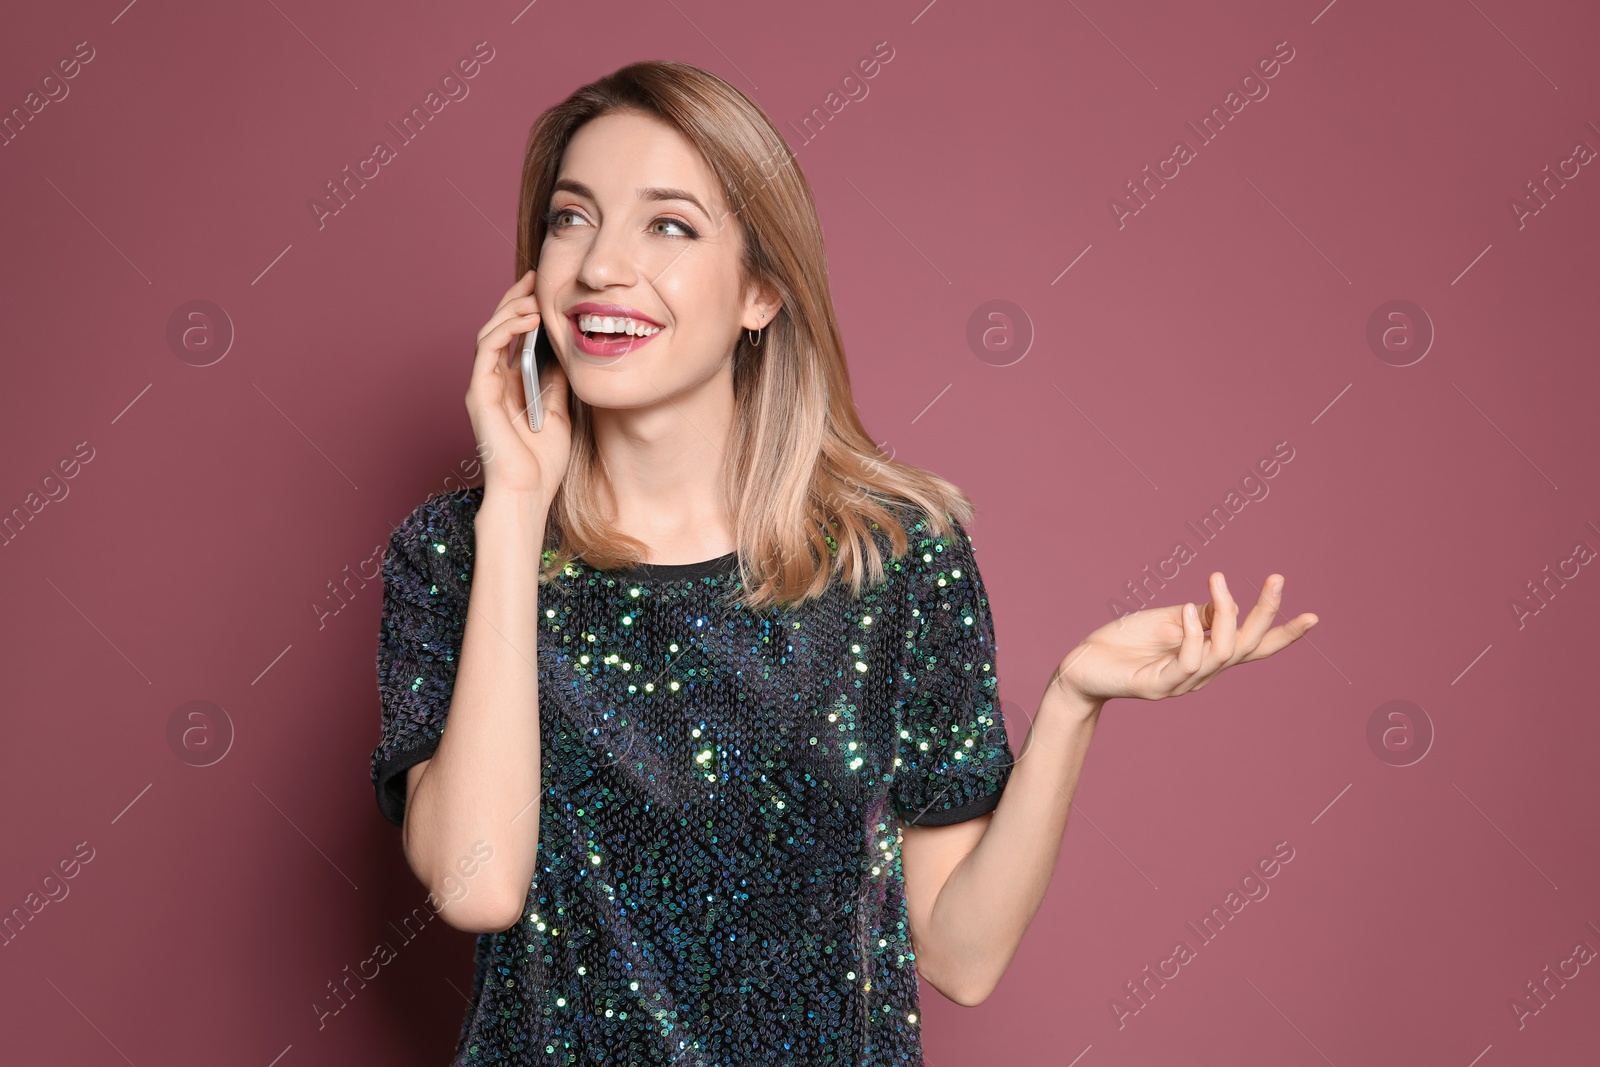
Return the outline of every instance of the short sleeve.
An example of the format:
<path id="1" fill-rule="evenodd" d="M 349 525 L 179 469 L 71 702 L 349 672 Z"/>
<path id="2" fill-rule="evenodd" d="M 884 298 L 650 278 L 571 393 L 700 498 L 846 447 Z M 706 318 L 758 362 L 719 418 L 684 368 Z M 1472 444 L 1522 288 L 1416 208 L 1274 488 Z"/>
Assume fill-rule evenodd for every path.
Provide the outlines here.
<path id="1" fill-rule="evenodd" d="M 443 732 L 453 691 L 464 631 L 470 585 L 473 527 L 460 498 L 468 490 L 433 496 L 409 515 L 393 532 L 382 563 L 383 595 L 376 661 L 381 710 L 381 739 L 370 758 L 371 776 L 379 809 L 394 825 L 403 825 L 406 794 L 406 770 L 434 754 Z"/>
<path id="2" fill-rule="evenodd" d="M 949 825 L 985 815 L 997 806 L 1014 764 L 999 700 L 993 621 L 971 541 L 964 527 L 952 520 L 953 536 L 934 537 L 924 516 L 909 528 L 910 547 L 902 561 L 906 642 L 898 675 L 903 699 L 892 799 L 895 808 L 905 823 L 927 826 Z"/>

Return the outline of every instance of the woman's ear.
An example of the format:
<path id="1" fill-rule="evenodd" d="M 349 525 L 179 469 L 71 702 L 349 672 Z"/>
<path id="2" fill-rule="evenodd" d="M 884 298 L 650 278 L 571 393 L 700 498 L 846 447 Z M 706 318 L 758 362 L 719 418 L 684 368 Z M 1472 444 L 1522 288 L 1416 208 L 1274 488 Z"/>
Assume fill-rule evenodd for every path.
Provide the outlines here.
<path id="1" fill-rule="evenodd" d="M 782 305 L 781 295 L 773 285 L 761 284 L 758 292 L 748 299 L 744 325 L 751 330 L 756 330 L 770 324 L 777 315 Z"/>

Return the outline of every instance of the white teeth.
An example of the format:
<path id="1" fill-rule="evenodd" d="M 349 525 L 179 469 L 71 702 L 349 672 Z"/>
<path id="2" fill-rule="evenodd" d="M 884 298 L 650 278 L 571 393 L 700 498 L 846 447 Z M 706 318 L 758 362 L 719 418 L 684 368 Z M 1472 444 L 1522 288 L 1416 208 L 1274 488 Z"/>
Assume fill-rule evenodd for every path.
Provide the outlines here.
<path id="1" fill-rule="evenodd" d="M 579 314 L 577 320 L 579 329 L 584 332 L 619 333 L 631 336 L 650 336 L 660 331 L 661 327 L 648 324 L 630 318 L 601 316 L 590 314 Z"/>

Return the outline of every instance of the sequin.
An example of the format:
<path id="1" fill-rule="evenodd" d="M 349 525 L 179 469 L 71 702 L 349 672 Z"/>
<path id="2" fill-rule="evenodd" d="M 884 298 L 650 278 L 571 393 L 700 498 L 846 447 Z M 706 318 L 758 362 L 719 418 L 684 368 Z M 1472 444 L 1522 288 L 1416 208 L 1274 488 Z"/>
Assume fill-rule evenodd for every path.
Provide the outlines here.
<path id="1" fill-rule="evenodd" d="M 478 936 L 472 1005 L 462 1025 L 452 1067 L 471 1064 L 921 1065 L 920 1004 L 906 909 L 900 848 L 904 824 L 945 825 L 980 816 L 996 807 L 1014 763 L 998 700 L 993 625 L 970 539 L 958 524 L 952 538 L 933 537 L 922 515 L 906 509 L 909 550 L 895 561 L 885 532 L 874 531 L 886 565 L 886 581 L 854 598 L 836 581 L 824 596 L 789 610 L 760 614 L 726 603 L 739 581 L 735 555 L 695 564 L 600 571 L 577 559 L 539 593 L 538 669 L 543 786 L 535 871 L 521 920 L 507 931 Z M 377 660 L 383 735 L 370 760 L 378 808 L 395 825 L 403 824 L 405 769 L 433 754 L 446 724 L 470 591 L 474 519 L 484 491 L 479 487 L 431 496 L 395 530 L 383 564 L 384 596 Z"/>

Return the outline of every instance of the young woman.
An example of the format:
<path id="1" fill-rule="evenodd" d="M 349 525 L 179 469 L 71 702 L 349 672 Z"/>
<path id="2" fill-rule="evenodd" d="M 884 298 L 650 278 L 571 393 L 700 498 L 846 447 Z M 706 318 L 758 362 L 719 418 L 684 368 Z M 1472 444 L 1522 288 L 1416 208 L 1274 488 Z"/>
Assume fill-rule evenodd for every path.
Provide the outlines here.
<path id="1" fill-rule="evenodd" d="M 1315 624 L 1311 614 L 1271 630 L 1282 585 L 1276 574 L 1243 624 L 1219 572 L 1211 576 L 1211 603 L 1139 612 L 1091 633 L 1061 661 L 1016 760 L 999 707 L 993 623 L 968 532 L 972 503 L 950 482 L 880 455 L 855 412 L 812 194 L 780 135 L 754 103 L 718 77 L 681 63 L 634 63 L 576 92 L 533 125 L 523 170 L 515 281 L 481 331 L 466 403 L 485 466 L 484 485 L 431 496 L 395 532 L 384 563 L 384 611 L 378 661 L 384 732 L 371 769 L 380 810 L 403 829 L 404 854 L 448 924 L 479 933 L 473 999 L 456 1048 L 455 1064 L 921 1064 L 919 977 L 964 1006 L 984 1001 L 1007 967 L 1051 877 L 1081 765 L 1104 702 L 1115 697 L 1158 699 L 1201 687 L 1227 665 L 1269 657 Z M 514 355 L 535 325 L 546 331 L 557 357 L 528 399 Z M 528 403 L 542 405 L 543 429 L 529 429 Z"/>

